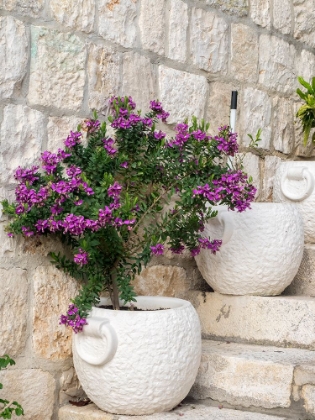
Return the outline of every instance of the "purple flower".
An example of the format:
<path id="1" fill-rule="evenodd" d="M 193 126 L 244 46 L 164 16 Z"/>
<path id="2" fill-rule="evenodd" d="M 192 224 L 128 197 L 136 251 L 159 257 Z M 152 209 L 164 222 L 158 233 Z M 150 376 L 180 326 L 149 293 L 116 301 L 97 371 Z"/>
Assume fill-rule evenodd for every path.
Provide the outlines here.
<path id="1" fill-rule="evenodd" d="M 166 134 L 167 133 L 165 133 L 160 130 L 159 132 L 154 132 L 154 137 L 156 140 L 160 140 L 164 138 L 165 138 Z"/>
<path id="2" fill-rule="evenodd" d="M 73 214 L 69 214 L 64 220 L 62 225 L 65 233 L 69 232 L 71 234 L 75 236 L 80 236 L 84 231 L 86 227 L 86 223 L 84 217 L 82 216 L 77 216 Z"/>
<path id="3" fill-rule="evenodd" d="M 150 128 L 152 127 L 153 122 L 151 118 L 143 118 L 142 121 L 142 123 L 146 126 Z"/>
<path id="4" fill-rule="evenodd" d="M 200 253 L 200 247 L 196 247 L 196 248 L 191 249 L 191 256 L 194 257 Z"/>
<path id="5" fill-rule="evenodd" d="M 82 172 L 82 170 L 78 167 L 74 166 L 76 165 L 71 165 L 70 167 L 66 169 L 66 171 L 67 175 L 71 178 L 75 178 L 79 176 Z"/>
<path id="6" fill-rule="evenodd" d="M 118 198 L 119 198 L 121 193 L 122 187 L 116 180 L 114 183 L 114 184 L 109 187 L 107 191 L 109 197 Z"/>
<path id="7" fill-rule="evenodd" d="M 82 267 L 84 265 L 88 264 L 88 253 L 82 249 L 80 247 L 79 249 L 79 253 L 74 255 L 74 262 Z"/>
<path id="8" fill-rule="evenodd" d="M 105 208 L 99 210 L 98 220 L 101 226 L 105 227 L 104 226 L 112 221 L 112 210 L 107 206 L 105 206 Z"/>
<path id="9" fill-rule="evenodd" d="M 73 132 L 71 131 L 69 135 L 65 141 L 64 143 L 67 148 L 71 148 L 75 146 L 80 143 L 81 137 L 82 137 L 82 133 L 80 132 Z"/>
<path id="10" fill-rule="evenodd" d="M 35 225 L 37 232 L 45 232 L 45 230 L 49 229 L 49 225 L 48 220 L 38 220 L 36 224 Z"/>
<path id="11" fill-rule="evenodd" d="M 192 133 L 193 137 L 198 141 L 201 141 L 206 139 L 207 138 L 206 133 L 200 130 L 198 130 L 193 132 Z"/>
<path id="12" fill-rule="evenodd" d="M 110 138 L 104 138 L 103 141 L 104 147 L 108 154 L 111 156 L 115 155 L 117 153 L 117 149 L 113 148 L 114 140 Z"/>
<path id="13" fill-rule="evenodd" d="M 88 133 L 92 133 L 95 132 L 98 128 L 99 130 L 100 125 L 100 121 L 99 120 L 87 119 L 85 121 L 84 119 L 83 128 L 84 130 L 90 132 Z"/>
<path id="14" fill-rule="evenodd" d="M 70 305 L 69 304 L 69 308 L 67 312 L 67 315 L 61 315 L 59 324 L 71 327 L 75 333 L 82 331 L 83 327 L 83 326 L 88 324 L 86 318 L 84 318 L 79 315 L 79 311 L 77 307 L 76 308 L 74 304 Z"/>
<path id="15" fill-rule="evenodd" d="M 21 204 L 17 206 L 15 210 L 15 213 L 18 215 L 20 215 L 24 213 L 25 211 L 25 209 L 23 205 Z"/>
<path id="16" fill-rule="evenodd" d="M 174 254 L 182 254 L 183 250 L 184 252 L 185 247 L 182 245 L 180 245 L 176 247 L 170 247 L 171 252 Z"/>
<path id="17" fill-rule="evenodd" d="M 216 240 L 210 241 L 209 239 L 205 238 L 199 238 L 198 240 L 202 249 L 208 249 L 212 252 L 210 253 L 216 254 L 217 250 L 218 251 L 222 244 L 222 241 L 220 240 Z"/>
<path id="18" fill-rule="evenodd" d="M 36 173 L 39 168 L 38 166 L 34 166 L 30 169 L 24 169 L 20 167 L 17 168 L 15 172 L 14 178 L 18 181 L 22 183 L 24 183 L 28 182 L 29 184 L 33 184 L 35 181 L 39 179 Z"/>
<path id="19" fill-rule="evenodd" d="M 7 236 L 10 238 L 14 237 L 13 233 L 9 232 L 8 231 Z"/>
<path id="20" fill-rule="evenodd" d="M 150 101 L 150 108 L 152 111 L 156 113 L 157 118 L 161 119 L 163 122 L 167 122 L 166 121 L 169 116 L 169 113 L 165 112 L 162 106 L 161 102 L 157 101 Z"/>
<path id="21" fill-rule="evenodd" d="M 30 230 L 30 228 L 28 227 L 22 226 L 22 234 L 23 232 L 24 236 L 29 237 L 33 236 L 35 234 L 34 231 Z"/>
<path id="22" fill-rule="evenodd" d="M 121 162 L 120 167 L 124 168 L 128 168 L 128 161 L 126 161 L 122 163 Z"/>
<path id="23" fill-rule="evenodd" d="M 48 173 L 46 174 L 51 174 L 55 171 L 60 160 L 58 156 L 55 154 L 48 151 L 44 151 L 41 156 L 42 162 L 43 163 L 42 168 Z"/>
<path id="24" fill-rule="evenodd" d="M 160 243 L 155 244 L 157 245 L 151 246 L 150 245 L 151 253 L 154 255 L 163 255 L 164 251 L 164 245 Z"/>
<path id="25" fill-rule="evenodd" d="M 83 200 L 81 199 L 76 201 L 73 203 L 77 206 L 79 206 L 83 204 Z"/>

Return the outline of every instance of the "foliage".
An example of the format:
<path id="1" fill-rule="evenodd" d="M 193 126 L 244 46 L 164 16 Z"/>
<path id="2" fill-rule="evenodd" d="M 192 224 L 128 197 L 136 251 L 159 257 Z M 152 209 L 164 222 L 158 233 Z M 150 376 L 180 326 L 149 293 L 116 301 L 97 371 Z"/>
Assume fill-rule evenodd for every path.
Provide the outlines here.
<path id="1" fill-rule="evenodd" d="M 24 415 L 24 413 L 23 409 L 20 404 L 15 401 L 11 401 L 4 399 L 0 399 L 0 418 L 7 419 L 11 419 L 12 414 L 16 414 L 17 416 Z M 14 360 L 13 360 L 7 355 L 2 356 L 4 357 L 0 357 L 0 370 L 5 368 L 9 365 L 11 366 L 15 364 Z M 0 382 L 0 390 L 1 388 L 2 390 L 3 386 Z"/>
<path id="2" fill-rule="evenodd" d="M 95 112 L 93 119 L 85 120 L 76 133 L 72 131 L 65 141 L 65 149 L 52 153 L 47 151 L 42 154 L 41 171 L 38 166 L 29 169 L 18 168 L 14 177 L 19 183 L 16 189 L 16 203 L 3 202 L 4 212 L 12 218 L 7 230 L 9 235 L 21 234 L 26 238 L 36 235 L 55 235 L 72 249 L 73 258 L 52 252 L 51 257 L 55 265 L 77 279 L 81 285 L 79 294 L 70 306 L 67 315 L 61 315 L 61 323 L 71 326 L 75 332 L 81 331 L 86 322 L 86 317 L 91 307 L 99 302 L 100 293 L 109 291 L 114 309 L 119 309 L 119 298 L 124 302 L 135 301 L 135 295 L 132 285 L 133 278 L 149 261 L 152 255 L 162 255 L 167 246 L 173 253 L 181 253 L 186 247 L 194 257 L 203 247 L 214 253 L 219 250 L 221 242 L 215 239 L 204 237 L 202 233 L 206 220 L 217 215 L 209 205 L 226 204 L 231 210 L 244 211 L 254 198 L 255 190 L 243 172 L 229 167 L 227 159 L 238 151 L 237 134 L 231 133 L 228 126 L 221 127 L 217 136 L 212 137 L 207 134 L 209 125 L 193 117 L 190 126 L 187 122 L 176 125 L 176 136 L 170 139 L 156 126 L 161 119 L 164 123 L 168 116 L 159 101 L 152 101 L 149 112 L 142 117 L 140 111 L 136 112 L 132 97 L 121 98 L 113 97 L 111 101 L 112 114 L 108 120 L 115 133 L 114 139 L 108 136 L 106 122 L 100 123 Z M 87 132 L 87 142 L 84 146 L 82 131 Z"/>
<path id="3" fill-rule="evenodd" d="M 296 115 L 300 120 L 302 125 L 304 136 L 303 141 L 305 146 L 309 140 L 311 129 L 315 127 L 315 77 L 312 78 L 311 83 L 306 82 L 302 77 L 298 77 L 299 82 L 306 90 L 306 92 L 302 92 L 298 87 L 297 91 L 296 91 L 301 98 L 305 103 L 300 107 Z M 312 136 L 312 142 L 315 143 L 315 131 Z"/>

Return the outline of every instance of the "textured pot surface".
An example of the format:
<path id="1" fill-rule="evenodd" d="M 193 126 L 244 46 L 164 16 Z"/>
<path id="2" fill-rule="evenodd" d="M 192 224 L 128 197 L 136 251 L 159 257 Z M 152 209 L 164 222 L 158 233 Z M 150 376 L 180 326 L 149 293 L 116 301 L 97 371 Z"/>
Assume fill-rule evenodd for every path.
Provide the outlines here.
<path id="1" fill-rule="evenodd" d="M 74 365 L 80 381 L 89 398 L 101 409 L 112 413 L 138 415 L 170 410 L 185 398 L 194 382 L 199 368 L 201 353 L 201 335 L 198 315 L 190 302 L 179 299 L 163 297 L 137 297 L 136 306 L 147 311 L 116 311 L 94 307 L 88 320 L 89 325 L 84 327 L 84 332 L 74 335 L 73 346 Z M 109 304 L 108 300 L 102 298 L 101 305 Z M 95 327 L 97 323 L 104 326 Z M 162 310 L 151 309 L 170 308 Z M 106 359 L 104 364 L 102 354 Z M 110 346 L 113 351 L 109 351 Z"/>
<path id="2" fill-rule="evenodd" d="M 280 164 L 275 176 L 273 192 L 273 202 L 288 202 L 295 203 L 301 213 L 303 219 L 304 227 L 305 242 L 315 243 L 315 219 L 314 215 L 315 199 L 315 192 L 314 188 L 315 182 L 315 162 L 305 161 L 288 161 Z"/>
<path id="3" fill-rule="evenodd" d="M 223 244 L 215 256 L 207 250 L 202 250 L 196 258 L 197 265 L 204 278 L 212 288 L 222 294 L 243 295 L 256 295 L 267 296 L 280 294 L 292 281 L 297 272 L 302 259 L 304 242 L 303 229 L 303 223 L 299 212 L 295 205 L 287 203 L 251 203 L 251 209 L 241 213 L 230 211 L 224 206 L 217 206 L 218 216 L 207 223 L 205 227 L 204 235 L 213 239 L 223 239 Z"/>

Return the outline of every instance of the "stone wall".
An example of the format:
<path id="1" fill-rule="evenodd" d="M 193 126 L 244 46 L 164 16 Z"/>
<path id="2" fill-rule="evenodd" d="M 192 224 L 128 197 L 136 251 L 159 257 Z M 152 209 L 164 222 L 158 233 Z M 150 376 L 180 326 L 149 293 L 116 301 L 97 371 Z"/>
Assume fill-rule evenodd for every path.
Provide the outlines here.
<path id="1" fill-rule="evenodd" d="M 309 79 L 315 72 L 315 8 L 312 0 L 0 0 L 0 153 L 0 198 L 12 198 L 14 189 L 13 170 L 19 165 L 31 165 L 46 148 L 56 150 L 72 129 L 96 107 L 106 113 L 106 99 L 113 94 L 132 95 L 141 109 L 146 110 L 150 99 L 159 98 L 171 115 L 167 129 L 171 133 L 174 123 L 194 114 L 210 121 L 212 133 L 219 125 L 228 123 L 231 89 L 239 90 L 237 129 L 245 158 L 245 168 L 251 174 L 258 189 L 258 201 L 271 200 L 274 170 L 282 159 L 313 158 L 312 147 L 301 148 L 301 131 L 294 123 L 294 116 L 299 104 L 295 91 L 297 74 Z M 50 265 L 46 253 L 57 245 L 44 239 L 19 241 L 7 238 L 2 229 L 4 222 L 2 218 L 0 233 L 0 317 L 1 321 L 0 354 L 8 353 L 17 360 L 16 366 L 0 374 L 0 380 L 4 385 L 3 391 L 23 404 L 26 414 L 25 419 L 40 420 L 57 419 L 57 406 L 77 394 L 75 374 L 72 367 L 70 333 L 58 324 L 58 315 L 66 310 L 70 298 L 75 293 L 76 283 Z M 206 287 L 193 260 L 186 256 L 178 257 L 166 256 L 152 261 L 145 274 L 152 280 L 147 286 L 141 275 L 137 280 L 137 290 L 143 294 L 158 293 L 177 296 L 189 289 Z M 258 128 L 263 129 L 259 151 L 249 153 L 247 133 L 255 134 Z"/>

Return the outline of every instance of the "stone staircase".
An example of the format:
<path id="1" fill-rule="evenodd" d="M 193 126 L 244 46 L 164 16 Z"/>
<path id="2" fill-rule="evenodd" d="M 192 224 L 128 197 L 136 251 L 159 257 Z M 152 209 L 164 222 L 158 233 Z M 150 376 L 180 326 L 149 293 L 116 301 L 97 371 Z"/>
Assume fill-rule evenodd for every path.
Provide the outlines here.
<path id="1" fill-rule="evenodd" d="M 202 327 L 203 341 L 202 360 L 196 381 L 189 395 L 190 400 L 185 400 L 182 405 L 171 412 L 138 417 L 115 415 L 102 412 L 93 405 L 82 407 L 65 406 L 60 409 L 59 420 L 136 420 L 174 420 L 182 417 L 187 420 L 274 420 L 278 419 L 307 420 L 315 419 L 315 298 L 304 296 L 284 296 L 270 297 L 248 296 L 231 296 L 193 291 L 184 296 L 193 303 L 199 315 Z"/>

